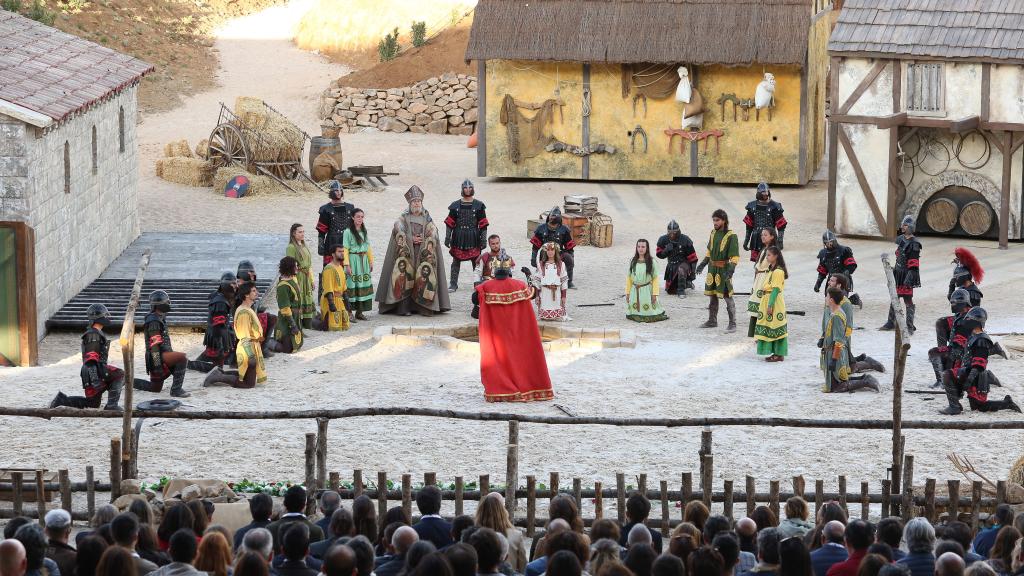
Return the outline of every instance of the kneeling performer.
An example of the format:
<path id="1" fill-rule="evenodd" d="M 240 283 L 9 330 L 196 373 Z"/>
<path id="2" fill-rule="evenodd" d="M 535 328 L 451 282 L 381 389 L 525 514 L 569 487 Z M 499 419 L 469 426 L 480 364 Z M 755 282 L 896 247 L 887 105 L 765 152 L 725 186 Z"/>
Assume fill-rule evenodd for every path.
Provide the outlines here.
<path id="1" fill-rule="evenodd" d="M 839 288 L 829 288 L 826 301 L 830 314 L 825 326 L 822 341 L 820 366 L 825 376 L 824 392 L 852 392 L 862 389 L 869 389 L 879 391 L 878 383 L 870 374 L 852 380 L 851 375 L 848 349 L 849 345 L 848 320 L 841 307 L 842 303 L 846 298 Z"/>
<path id="2" fill-rule="evenodd" d="M 168 293 L 162 290 L 155 290 L 149 296 L 151 311 L 144 319 L 144 331 L 146 351 L 146 370 L 150 377 L 150 381 L 134 378 L 133 389 L 160 393 L 166 378 L 173 376 L 170 393 L 171 397 L 187 397 L 192 396 L 183 387 L 187 364 L 187 358 L 184 353 L 173 351 L 166 323 L 166 314 L 172 309 Z"/>
<path id="3" fill-rule="evenodd" d="M 103 409 L 120 411 L 119 400 L 123 386 L 124 372 L 115 366 L 107 364 L 109 349 L 109 341 L 101 330 L 110 324 L 111 318 L 106 306 L 99 304 L 91 304 L 86 312 L 90 324 L 82 338 L 82 355 L 83 365 L 80 372 L 85 396 L 68 396 L 60 391 L 51 402 L 49 408 L 65 406 L 77 408 L 100 408 L 102 392 L 107 391 L 107 402 Z"/>
<path id="4" fill-rule="evenodd" d="M 264 335 L 261 324 L 253 306 L 259 295 L 255 284 L 247 282 L 241 285 L 238 292 L 238 303 L 234 316 L 233 324 L 237 343 L 235 351 L 238 362 L 238 372 L 225 371 L 220 367 L 213 369 L 203 383 L 203 387 L 221 384 L 226 384 L 234 388 L 254 388 L 256 383 L 263 383 L 266 379 L 261 344 L 264 339 Z"/>
<path id="5" fill-rule="evenodd" d="M 949 406 L 939 411 L 943 415 L 958 415 L 964 410 L 959 400 L 966 391 L 971 409 L 984 412 L 1003 410 L 1012 410 L 1021 413 L 1021 409 L 1008 394 L 1000 401 L 988 400 L 991 374 L 987 368 L 988 359 L 994 345 L 989 335 L 983 331 L 987 318 L 987 313 L 982 307 L 973 307 L 963 317 L 963 324 L 971 333 L 961 360 L 955 365 L 953 370 L 944 371 L 942 377 Z"/>

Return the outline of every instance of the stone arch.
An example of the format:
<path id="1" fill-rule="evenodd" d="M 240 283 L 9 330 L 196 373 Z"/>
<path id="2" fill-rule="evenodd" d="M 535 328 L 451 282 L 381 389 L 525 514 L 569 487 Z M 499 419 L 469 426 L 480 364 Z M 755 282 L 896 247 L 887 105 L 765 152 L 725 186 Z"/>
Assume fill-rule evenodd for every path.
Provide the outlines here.
<path id="1" fill-rule="evenodd" d="M 950 186 L 958 186 L 974 190 L 983 196 L 995 213 L 994 217 L 998 220 L 1001 197 L 1000 189 L 988 178 L 975 172 L 955 171 L 944 172 L 921 183 L 913 188 L 913 191 L 909 193 L 900 210 L 900 219 L 905 215 L 912 215 L 917 221 L 921 216 L 921 211 L 926 202 L 935 194 Z M 1014 231 L 1019 226 L 1017 215 L 1011 212 L 1010 216 L 1009 229 Z"/>

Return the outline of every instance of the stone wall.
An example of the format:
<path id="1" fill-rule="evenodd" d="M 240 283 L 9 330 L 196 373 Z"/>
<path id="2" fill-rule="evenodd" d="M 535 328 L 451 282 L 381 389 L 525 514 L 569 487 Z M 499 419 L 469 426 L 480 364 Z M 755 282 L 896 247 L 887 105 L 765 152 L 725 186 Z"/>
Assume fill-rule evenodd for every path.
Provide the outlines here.
<path id="1" fill-rule="evenodd" d="M 139 235 L 137 178 L 136 87 L 129 87 L 116 96 L 45 132 L 0 114 L 0 220 L 24 221 L 34 228 L 38 335 L 45 335 L 45 321 L 103 271 Z M 123 107 L 124 149 L 122 153 L 119 114 Z M 69 172 L 65 177 L 65 141 L 69 152 Z M 95 161 L 93 138 L 95 127 Z"/>
<path id="2" fill-rule="evenodd" d="M 365 89 L 338 87 L 335 83 L 320 96 L 320 117 L 325 124 L 337 126 L 342 133 L 354 132 L 362 128 L 375 128 L 383 131 L 467 135 L 472 134 L 478 119 L 477 82 L 475 77 L 450 73 L 437 77 L 433 77 L 409 87 L 386 89 Z"/>

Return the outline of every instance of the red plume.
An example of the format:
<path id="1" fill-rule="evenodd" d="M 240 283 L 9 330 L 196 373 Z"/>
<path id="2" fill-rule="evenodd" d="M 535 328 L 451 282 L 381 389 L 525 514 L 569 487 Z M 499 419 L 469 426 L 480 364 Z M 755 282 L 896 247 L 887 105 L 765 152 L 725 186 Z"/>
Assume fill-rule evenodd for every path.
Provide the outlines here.
<path id="1" fill-rule="evenodd" d="M 954 251 L 955 256 L 959 261 L 961 265 L 971 272 L 974 283 L 981 283 L 984 276 L 984 270 L 975 256 L 967 249 L 963 247 L 957 247 Z"/>

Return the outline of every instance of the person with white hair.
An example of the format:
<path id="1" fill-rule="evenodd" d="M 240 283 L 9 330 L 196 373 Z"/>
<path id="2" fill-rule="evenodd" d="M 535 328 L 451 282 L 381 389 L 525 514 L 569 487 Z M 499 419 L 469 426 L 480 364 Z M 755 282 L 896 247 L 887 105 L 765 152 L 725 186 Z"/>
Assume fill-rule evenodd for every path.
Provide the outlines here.
<path id="1" fill-rule="evenodd" d="M 653 545 L 653 540 L 650 532 L 644 524 L 636 523 L 630 530 L 627 537 L 627 549 L 632 548 L 637 545 L 642 544 Z"/>
<path id="2" fill-rule="evenodd" d="M 247 531 L 239 548 L 239 555 L 247 552 L 251 552 L 259 555 L 266 560 L 269 565 L 273 558 L 273 537 L 268 529 L 260 527 L 256 527 Z"/>
<path id="3" fill-rule="evenodd" d="M 54 561 L 58 566 L 62 574 L 75 574 L 77 551 L 68 542 L 72 526 L 72 516 L 64 509 L 55 509 L 46 513 L 44 519 L 47 544 L 46 557 Z"/>
<path id="4" fill-rule="evenodd" d="M 407 554 L 409 550 L 419 539 L 419 534 L 411 527 L 407 526 L 403 526 L 394 531 L 391 542 L 396 554 L 390 560 L 382 564 L 378 567 L 374 571 L 377 576 L 394 576 L 401 572 L 405 566 Z"/>
<path id="5" fill-rule="evenodd" d="M 908 550 L 908 554 L 896 563 L 907 566 L 911 571 L 912 576 L 932 576 L 935 572 L 935 564 L 936 560 L 933 551 L 936 538 L 934 528 L 925 518 L 917 517 L 908 521 L 904 529 L 903 539 Z"/>
<path id="6" fill-rule="evenodd" d="M 947 552 L 938 557 L 935 563 L 935 576 L 964 576 L 965 568 L 965 563 L 962 557 L 954 552 Z"/>

